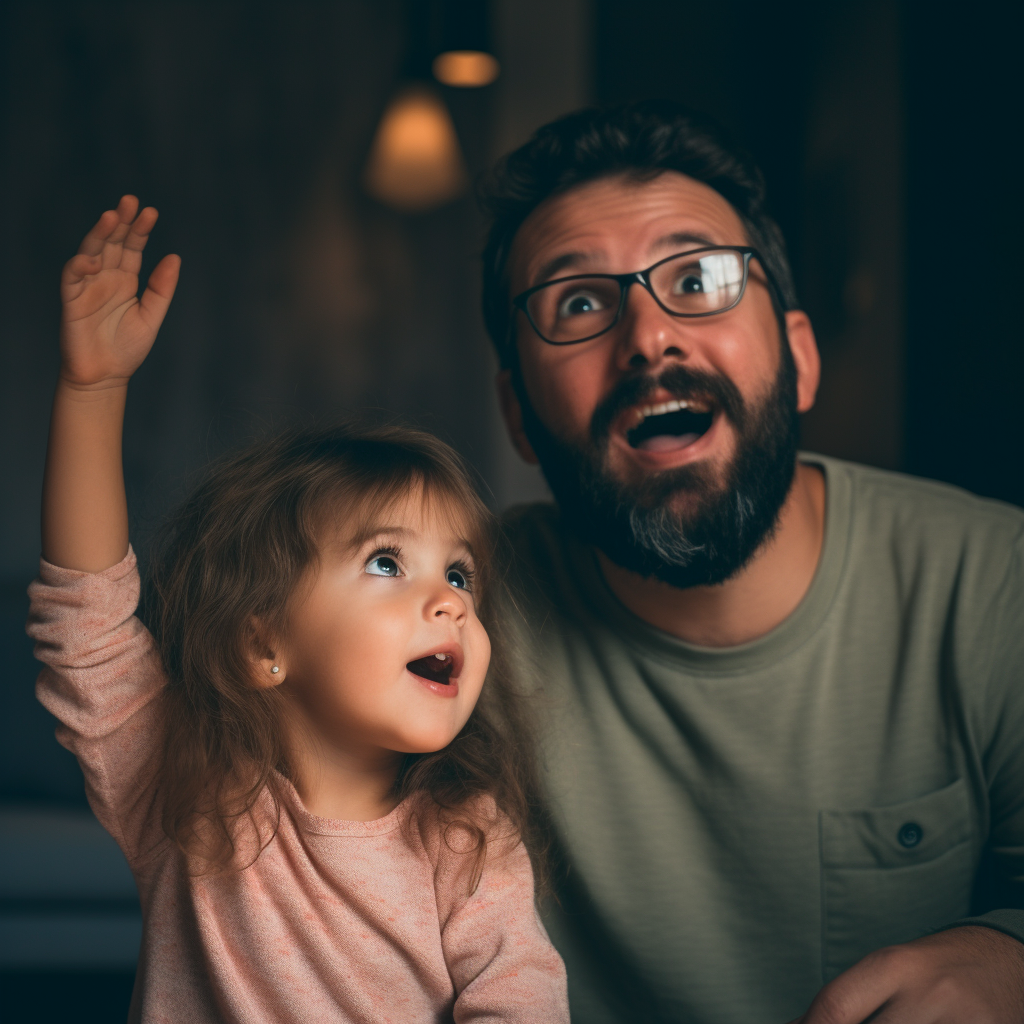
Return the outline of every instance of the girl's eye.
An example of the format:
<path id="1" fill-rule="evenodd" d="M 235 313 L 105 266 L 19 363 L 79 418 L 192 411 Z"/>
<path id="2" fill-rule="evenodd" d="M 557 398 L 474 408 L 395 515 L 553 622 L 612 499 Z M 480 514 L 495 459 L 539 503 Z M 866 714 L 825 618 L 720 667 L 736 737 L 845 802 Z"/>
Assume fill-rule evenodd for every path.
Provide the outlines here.
<path id="1" fill-rule="evenodd" d="M 458 569 L 453 568 L 449 568 L 446 575 L 447 582 L 455 588 L 460 589 L 469 590 L 470 586 L 466 575 Z"/>
<path id="2" fill-rule="evenodd" d="M 393 557 L 385 555 L 378 555 L 370 560 L 366 565 L 365 572 L 372 575 L 395 577 L 402 575 L 396 561 Z"/>

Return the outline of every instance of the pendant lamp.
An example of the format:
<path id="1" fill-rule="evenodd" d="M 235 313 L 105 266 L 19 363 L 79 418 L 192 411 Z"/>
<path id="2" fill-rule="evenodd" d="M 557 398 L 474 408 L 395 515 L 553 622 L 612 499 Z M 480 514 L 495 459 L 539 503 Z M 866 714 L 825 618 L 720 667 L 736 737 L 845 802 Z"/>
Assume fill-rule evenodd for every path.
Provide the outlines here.
<path id="1" fill-rule="evenodd" d="M 364 179 L 367 192 L 382 202 L 404 212 L 421 212 L 443 205 L 458 196 L 468 184 L 468 176 L 451 117 L 441 97 L 425 83 L 415 83 L 401 89 L 386 108 L 372 144 Z"/>
<path id="2" fill-rule="evenodd" d="M 459 88 L 485 87 L 495 81 L 500 73 L 500 66 L 493 52 L 490 29 L 490 4 L 485 0 L 440 0 L 439 7 L 440 39 L 438 43 L 438 53 L 432 64 L 434 78 L 446 85 Z"/>
<path id="3" fill-rule="evenodd" d="M 426 211 L 451 201 L 466 189 L 469 177 L 450 112 L 431 76 L 444 85 L 460 88 L 482 87 L 496 80 L 500 69 L 489 42 L 489 3 L 484 0 L 408 0 L 406 25 L 408 38 L 401 84 L 385 110 L 370 149 L 364 176 L 365 189 L 379 201 L 404 212 Z"/>

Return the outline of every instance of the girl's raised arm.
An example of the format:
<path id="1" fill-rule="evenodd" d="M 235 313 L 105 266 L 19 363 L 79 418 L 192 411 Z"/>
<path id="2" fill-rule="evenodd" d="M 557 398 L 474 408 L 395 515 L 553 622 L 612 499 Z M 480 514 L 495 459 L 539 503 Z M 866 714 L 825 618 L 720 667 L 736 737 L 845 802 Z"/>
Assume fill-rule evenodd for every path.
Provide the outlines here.
<path id="1" fill-rule="evenodd" d="M 138 199 L 124 195 L 115 210 L 105 212 L 84 239 L 76 255 L 65 266 L 61 280 L 62 313 L 60 338 L 61 366 L 53 404 L 43 490 L 42 519 L 42 556 L 60 567 L 97 573 L 119 562 L 128 550 L 128 525 L 121 452 L 122 428 L 128 380 L 149 353 L 177 285 L 180 258 L 166 255 L 154 269 L 141 299 L 137 295 L 142 252 L 159 214 L 150 206 L 138 212 Z"/>

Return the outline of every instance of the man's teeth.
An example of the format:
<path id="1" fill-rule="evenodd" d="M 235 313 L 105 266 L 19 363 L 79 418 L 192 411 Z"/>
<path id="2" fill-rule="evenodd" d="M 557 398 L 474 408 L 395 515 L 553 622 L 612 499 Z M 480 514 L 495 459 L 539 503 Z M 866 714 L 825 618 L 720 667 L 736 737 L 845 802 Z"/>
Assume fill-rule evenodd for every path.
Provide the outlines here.
<path id="1" fill-rule="evenodd" d="M 449 656 L 445 654 L 441 653 L 437 653 L 433 656 L 438 660 L 442 661 L 446 660 Z"/>
<path id="2" fill-rule="evenodd" d="M 699 414 L 704 414 L 709 411 L 702 403 L 684 400 L 670 400 L 659 404 L 636 407 L 633 411 L 633 423 L 631 429 L 637 426 L 647 418 L 687 410 Z"/>
<path id="3" fill-rule="evenodd" d="M 641 412 L 644 418 L 655 415 L 662 415 L 670 412 L 674 412 L 689 408 L 690 403 L 686 401 L 669 400 L 670 401 L 651 406 L 646 406 L 642 407 Z"/>

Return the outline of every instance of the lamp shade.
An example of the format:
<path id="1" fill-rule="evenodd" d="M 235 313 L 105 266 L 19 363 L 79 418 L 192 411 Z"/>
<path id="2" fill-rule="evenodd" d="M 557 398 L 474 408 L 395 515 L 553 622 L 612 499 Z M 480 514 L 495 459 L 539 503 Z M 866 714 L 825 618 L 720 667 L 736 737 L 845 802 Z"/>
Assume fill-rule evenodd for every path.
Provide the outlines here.
<path id="1" fill-rule="evenodd" d="M 482 87 L 491 84 L 499 75 L 500 67 L 496 58 L 489 53 L 478 50 L 455 50 L 442 53 L 433 60 L 433 72 L 436 79 L 446 85 L 464 88 Z"/>
<path id="2" fill-rule="evenodd" d="M 441 98 L 426 86 L 413 86 L 397 94 L 385 111 L 372 144 L 364 179 L 367 191 L 382 202 L 403 211 L 423 211 L 445 204 L 462 192 L 468 183 L 468 177 L 452 120 Z"/>

